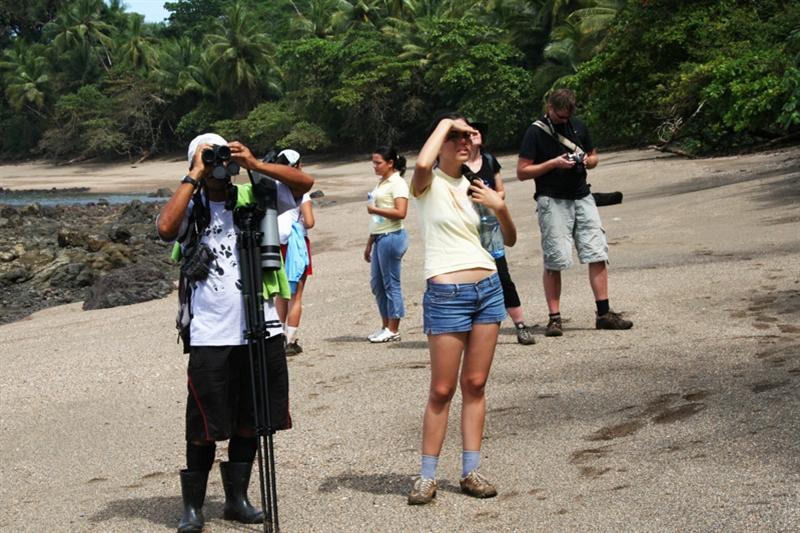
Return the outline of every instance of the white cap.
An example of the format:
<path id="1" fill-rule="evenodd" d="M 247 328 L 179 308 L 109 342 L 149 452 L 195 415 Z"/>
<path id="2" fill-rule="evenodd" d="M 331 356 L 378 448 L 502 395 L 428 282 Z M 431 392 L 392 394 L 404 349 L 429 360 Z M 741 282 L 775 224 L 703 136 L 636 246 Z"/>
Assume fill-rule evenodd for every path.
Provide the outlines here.
<path id="1" fill-rule="evenodd" d="M 300 154 L 296 151 L 292 149 L 286 149 L 281 151 L 278 155 L 278 157 L 284 156 L 288 162 L 289 166 L 295 166 L 298 162 L 300 158 Z"/>
<path id="2" fill-rule="evenodd" d="M 205 144 L 212 145 L 227 145 L 227 141 L 219 135 L 214 133 L 205 133 L 196 137 L 190 142 L 187 155 L 189 163 L 191 163 L 193 159 L 198 146 Z"/>

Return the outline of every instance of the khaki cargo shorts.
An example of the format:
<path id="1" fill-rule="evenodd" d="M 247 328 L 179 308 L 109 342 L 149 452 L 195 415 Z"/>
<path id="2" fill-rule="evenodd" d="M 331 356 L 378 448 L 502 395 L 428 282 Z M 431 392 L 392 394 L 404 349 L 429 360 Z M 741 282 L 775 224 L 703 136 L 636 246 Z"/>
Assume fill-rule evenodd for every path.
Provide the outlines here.
<path id="1" fill-rule="evenodd" d="M 590 194 L 577 200 L 559 199 L 540 195 L 537 200 L 537 209 L 545 269 L 553 271 L 561 271 L 572 267 L 572 246 L 574 241 L 579 259 L 582 264 L 608 261 L 608 246 L 605 234 L 593 196 Z"/>

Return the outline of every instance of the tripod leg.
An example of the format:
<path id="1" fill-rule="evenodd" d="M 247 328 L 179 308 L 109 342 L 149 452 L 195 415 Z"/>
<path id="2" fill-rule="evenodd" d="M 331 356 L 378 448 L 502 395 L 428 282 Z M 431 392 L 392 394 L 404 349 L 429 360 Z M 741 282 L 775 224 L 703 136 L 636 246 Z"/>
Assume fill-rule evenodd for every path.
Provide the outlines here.
<path id="1" fill-rule="evenodd" d="M 247 329 L 246 334 L 251 372 L 251 387 L 254 409 L 256 433 L 259 442 L 257 451 L 259 470 L 259 480 L 262 507 L 264 511 L 263 529 L 265 533 L 269 531 L 279 531 L 274 448 L 272 434 L 274 430 L 270 411 L 269 370 L 269 355 L 266 345 L 267 332 L 264 315 L 264 302 L 262 292 L 262 276 L 258 232 L 249 221 L 253 219 L 244 213 L 240 220 L 243 224 L 237 224 L 237 247 L 239 254 L 243 301 L 246 317 Z"/>
<path id="2" fill-rule="evenodd" d="M 252 231 L 240 231 L 238 237 L 238 246 L 243 299 L 247 325 L 246 336 L 247 340 L 251 374 L 251 392 L 253 400 L 254 422 L 258 441 L 257 458 L 259 473 L 259 488 L 261 499 L 261 507 L 267 515 L 263 521 L 263 529 L 265 533 L 271 529 L 271 517 L 269 511 L 272 507 L 271 500 L 272 489 L 268 486 L 270 477 L 265 474 L 265 459 L 261 439 L 265 426 L 264 412 L 262 400 L 263 384 L 260 377 L 263 364 L 262 349 L 263 342 L 259 342 L 257 338 L 264 325 L 263 305 L 261 297 L 261 271 L 256 253 L 257 244 Z"/>
<path id="3" fill-rule="evenodd" d="M 267 443 L 266 438 L 271 439 L 271 431 L 267 377 L 267 363 L 263 340 L 256 348 L 257 356 L 256 372 L 259 385 L 256 397 L 260 418 L 257 433 L 259 444 L 258 453 L 263 462 L 260 465 L 260 478 L 264 493 L 263 501 L 265 514 L 264 527 L 264 532 L 271 531 L 280 531 L 275 524 L 277 513 L 277 507 L 275 499 L 275 480 L 274 457 L 271 446 Z M 252 377 L 256 382 L 256 374 Z"/>

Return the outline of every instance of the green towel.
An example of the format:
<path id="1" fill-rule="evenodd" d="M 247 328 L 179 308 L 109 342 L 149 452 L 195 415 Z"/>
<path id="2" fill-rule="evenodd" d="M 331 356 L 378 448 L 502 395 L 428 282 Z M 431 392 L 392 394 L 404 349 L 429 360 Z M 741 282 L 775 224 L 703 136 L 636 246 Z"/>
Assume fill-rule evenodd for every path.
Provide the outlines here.
<path id="1" fill-rule="evenodd" d="M 281 266 L 279 270 L 266 270 L 262 271 L 262 294 L 265 299 L 278 295 L 285 299 L 290 299 L 291 295 L 290 286 L 284 269 L 283 258 L 281 258 Z M 252 191 L 252 187 L 250 184 L 236 185 L 237 193 L 237 207 L 249 205 L 254 202 Z M 171 257 L 174 262 L 180 263 L 182 256 L 181 248 L 179 243 L 175 242 L 172 249 Z"/>

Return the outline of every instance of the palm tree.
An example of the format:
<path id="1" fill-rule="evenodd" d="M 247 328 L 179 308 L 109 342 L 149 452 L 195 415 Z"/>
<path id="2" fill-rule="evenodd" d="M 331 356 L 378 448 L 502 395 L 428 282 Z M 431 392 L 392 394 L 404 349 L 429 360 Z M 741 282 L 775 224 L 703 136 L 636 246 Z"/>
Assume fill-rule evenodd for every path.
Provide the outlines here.
<path id="1" fill-rule="evenodd" d="M 472 16 L 478 16 L 480 5 L 476 2 L 467 2 L 455 0 L 405 0 L 404 5 L 403 17 L 388 17 L 382 31 L 403 49 L 399 59 L 417 61 L 420 67 L 424 67 L 434 61 L 449 61 L 449 59 L 444 59 L 434 45 L 433 40 L 442 32 L 442 25 L 448 21 L 453 21 Z"/>
<path id="2" fill-rule="evenodd" d="M 625 4 L 625 0 L 596 0 L 590 6 L 574 10 L 567 16 L 561 24 L 553 28 L 551 35 L 551 41 L 545 49 L 545 57 L 555 62 L 569 67 L 574 71 L 579 64 L 595 55 L 601 47 L 609 27 L 618 12 Z"/>
<path id="3" fill-rule="evenodd" d="M 5 96 L 12 109 L 17 112 L 28 110 L 40 116 L 44 116 L 42 112 L 45 107 L 50 82 L 47 60 L 40 51 L 19 40 L 14 42 L 14 47 L 4 51 L 0 63 L 0 70 L 5 88 Z"/>
<path id="4" fill-rule="evenodd" d="M 204 78 L 204 74 L 211 71 L 203 61 L 200 47 L 189 37 L 185 35 L 177 39 L 164 41 L 156 54 L 158 61 L 153 70 L 152 74 L 157 82 L 167 94 L 178 96 L 194 93 L 200 95 L 211 97 L 215 96 L 212 89 L 216 85 L 210 80 Z"/>
<path id="5" fill-rule="evenodd" d="M 126 5 L 124 0 L 107 0 L 108 7 L 105 11 L 105 17 L 112 26 L 117 27 L 125 26 L 129 13 L 126 13 Z"/>
<path id="6" fill-rule="evenodd" d="M 336 28 L 336 22 L 335 18 L 339 12 L 350 10 L 353 6 L 345 0 L 295 0 L 291 2 L 296 14 L 292 19 L 292 27 L 293 33 L 303 36 L 311 35 L 323 38 L 334 35 Z"/>
<path id="7" fill-rule="evenodd" d="M 488 26 L 503 28 L 501 40 L 521 50 L 525 55 L 529 65 L 534 66 L 540 63 L 542 51 L 548 43 L 551 29 L 549 25 L 552 8 L 547 0 L 491 0 L 486 3 L 484 14 L 480 17 Z"/>
<path id="8" fill-rule="evenodd" d="M 156 61 L 155 50 L 152 43 L 152 38 L 147 35 L 146 27 L 144 24 L 144 17 L 137 13 L 132 13 L 127 15 L 126 26 L 123 32 L 117 36 L 116 55 L 119 61 L 123 64 L 129 66 L 136 72 L 145 72 L 151 68 Z"/>
<path id="9" fill-rule="evenodd" d="M 545 48 L 544 53 L 544 58 L 551 61 L 567 67 L 574 73 L 579 62 L 578 58 L 579 46 L 583 36 L 578 27 L 568 20 L 551 30 L 551 40 Z"/>
<path id="10" fill-rule="evenodd" d="M 72 51 L 84 45 L 97 50 L 96 56 L 103 68 L 108 71 L 112 63 L 110 51 L 112 42 L 111 36 L 114 31 L 114 27 L 102 20 L 102 13 L 106 7 L 101 0 L 78 0 L 68 8 L 63 10 L 56 19 L 44 26 L 44 34 L 46 38 L 50 39 L 57 50 L 62 53 Z"/>
<path id="11" fill-rule="evenodd" d="M 261 22 L 249 17 L 244 6 L 238 2 L 229 9 L 221 20 L 217 21 L 215 32 L 206 37 L 207 48 L 204 54 L 205 59 L 220 81 L 217 93 L 228 97 L 234 108 L 239 111 L 250 109 L 257 100 L 263 87 L 273 92 L 278 91 L 272 54 L 272 44 L 267 34 L 261 31 Z"/>
<path id="12" fill-rule="evenodd" d="M 332 23 L 339 32 L 354 28 L 378 29 L 382 24 L 387 14 L 387 8 L 385 0 L 348 0 L 340 3 L 340 9 L 332 16 Z"/>

